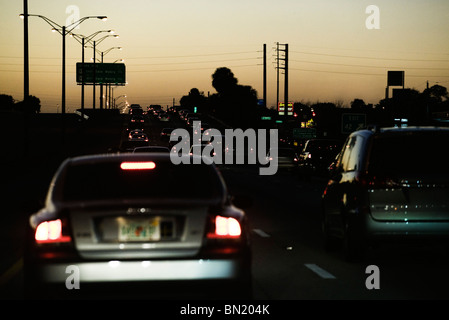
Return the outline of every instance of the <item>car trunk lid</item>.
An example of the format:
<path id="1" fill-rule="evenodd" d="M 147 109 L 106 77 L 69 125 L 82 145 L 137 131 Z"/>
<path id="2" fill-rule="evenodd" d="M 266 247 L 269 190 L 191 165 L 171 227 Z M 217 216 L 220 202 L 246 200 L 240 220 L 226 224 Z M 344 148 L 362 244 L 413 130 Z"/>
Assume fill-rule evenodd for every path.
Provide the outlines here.
<path id="1" fill-rule="evenodd" d="M 75 246 L 80 256 L 85 259 L 144 259 L 179 258 L 195 256 L 201 248 L 208 211 L 208 205 L 187 205 L 189 206 L 158 207 L 140 206 L 118 209 L 87 208 L 70 210 L 70 219 Z"/>

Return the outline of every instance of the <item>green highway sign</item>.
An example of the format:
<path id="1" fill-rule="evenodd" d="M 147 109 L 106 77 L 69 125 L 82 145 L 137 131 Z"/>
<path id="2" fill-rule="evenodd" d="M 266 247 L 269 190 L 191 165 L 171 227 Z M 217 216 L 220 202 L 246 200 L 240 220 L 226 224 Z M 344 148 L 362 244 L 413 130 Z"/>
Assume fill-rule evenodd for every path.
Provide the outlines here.
<path id="1" fill-rule="evenodd" d="M 316 129 L 314 128 L 294 128 L 293 131 L 293 136 L 294 138 L 303 139 L 309 139 L 316 138 Z"/>
<path id="2" fill-rule="evenodd" d="M 84 77 L 84 85 L 93 85 L 94 81 L 94 65 L 95 67 L 95 84 L 104 84 L 125 85 L 126 81 L 126 71 L 125 64 L 121 63 L 84 63 L 84 68 L 82 63 L 76 63 L 76 81 L 80 86 L 83 82 Z"/>
<path id="3" fill-rule="evenodd" d="M 344 134 L 348 134 L 354 131 L 359 130 L 365 127 L 366 125 L 366 114 L 347 113 L 343 113 L 342 115 L 341 122 L 341 132 Z"/>

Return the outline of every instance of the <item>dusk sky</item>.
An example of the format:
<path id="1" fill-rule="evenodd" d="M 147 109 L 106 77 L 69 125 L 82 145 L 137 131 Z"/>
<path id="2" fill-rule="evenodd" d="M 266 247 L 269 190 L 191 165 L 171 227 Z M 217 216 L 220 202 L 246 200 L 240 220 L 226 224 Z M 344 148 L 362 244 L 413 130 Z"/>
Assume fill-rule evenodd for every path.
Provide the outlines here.
<path id="1" fill-rule="evenodd" d="M 74 7 L 79 10 L 79 17 L 103 15 L 108 17 L 106 23 L 96 19 L 86 20 L 73 32 L 87 36 L 97 31 L 113 29 L 119 38 L 107 38 L 97 47 L 101 52 L 119 45 L 123 50 L 111 50 L 104 58 L 106 63 L 125 59 L 128 85 L 114 88 L 115 97 L 126 94 L 128 103 L 171 105 L 179 103 L 179 99 L 193 88 L 212 94 L 216 92 L 212 85 L 211 76 L 218 67 L 230 67 L 240 84 L 252 86 L 263 97 L 262 45 L 267 43 L 268 67 L 267 94 L 269 107 L 276 104 L 276 87 L 275 50 L 276 42 L 289 44 L 289 101 L 331 102 L 340 101 L 347 105 L 356 98 L 375 104 L 385 97 L 388 70 L 405 70 L 405 87 L 423 91 L 428 80 L 430 86 L 438 83 L 449 88 L 449 1 L 445 0 L 326 0 L 89 0 L 28 0 L 29 13 L 43 15 L 63 26 L 75 11 L 66 11 Z M 30 94 L 40 98 L 43 112 L 56 112 L 61 103 L 62 36 L 51 32 L 51 26 L 38 17 L 29 17 Z M 23 21 L 18 17 L 23 10 L 23 0 L 0 0 L 0 94 L 10 94 L 17 101 L 23 100 Z M 81 87 L 75 83 L 75 64 L 81 61 L 81 45 L 69 36 L 66 40 L 67 70 L 67 112 L 72 112 L 80 106 Z M 367 29 L 366 20 L 373 21 L 365 10 L 370 4 L 379 8 L 379 29 Z M 92 108 L 92 87 L 86 86 L 86 108 Z M 280 78 L 280 101 L 283 101 L 283 74 Z M 86 61 L 92 57 L 92 49 L 85 49 Z"/>

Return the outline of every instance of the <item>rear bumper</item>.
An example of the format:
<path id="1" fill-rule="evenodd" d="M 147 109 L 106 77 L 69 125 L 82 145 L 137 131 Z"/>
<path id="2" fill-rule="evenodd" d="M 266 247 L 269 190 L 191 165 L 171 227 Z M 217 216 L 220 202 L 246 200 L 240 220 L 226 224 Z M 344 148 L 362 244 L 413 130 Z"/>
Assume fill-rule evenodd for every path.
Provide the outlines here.
<path id="1" fill-rule="evenodd" d="M 123 261 L 115 260 L 95 262 L 51 263 L 37 264 L 32 267 L 33 278 L 39 282 L 44 283 L 60 283 L 64 284 L 67 278 L 73 273 L 71 270 L 76 270 L 78 274 L 80 283 L 146 281 L 174 281 L 197 280 L 226 280 L 239 279 L 243 277 L 247 271 L 243 262 L 231 259 L 219 259 L 215 260 L 207 259 L 197 259 L 193 260 L 157 260 Z"/>
<path id="2" fill-rule="evenodd" d="M 25 265 L 25 294 L 28 299 L 154 299 L 158 300 L 185 299 L 252 299 L 252 280 L 250 267 L 244 260 L 232 259 L 191 259 L 189 260 L 160 260 L 122 261 L 116 260 L 92 262 L 84 262 L 52 263 Z M 79 285 L 74 288 L 75 282 Z"/>
<path id="3" fill-rule="evenodd" d="M 367 213 L 364 220 L 364 225 L 366 237 L 369 239 L 375 239 L 402 238 L 405 240 L 410 239 L 426 239 L 430 240 L 435 239 L 445 239 L 449 240 L 449 221 L 389 221 L 375 220 Z"/>

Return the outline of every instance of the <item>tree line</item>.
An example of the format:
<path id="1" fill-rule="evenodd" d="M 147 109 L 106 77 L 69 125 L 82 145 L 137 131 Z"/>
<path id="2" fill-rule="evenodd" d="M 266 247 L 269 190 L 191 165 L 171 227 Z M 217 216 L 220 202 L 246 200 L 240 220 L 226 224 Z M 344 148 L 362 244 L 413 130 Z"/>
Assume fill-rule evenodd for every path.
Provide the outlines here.
<path id="1" fill-rule="evenodd" d="M 180 103 L 181 107 L 189 109 L 196 107 L 199 113 L 205 113 L 213 115 L 233 127 L 244 128 L 256 127 L 259 118 L 267 110 L 262 106 L 258 105 L 258 96 L 257 91 L 248 85 L 242 85 L 238 83 L 238 80 L 230 69 L 225 67 L 219 67 L 212 75 L 212 85 L 217 92 L 207 97 L 196 88 L 192 88 L 189 93 L 181 98 Z"/>
<path id="2" fill-rule="evenodd" d="M 364 99 L 356 98 L 350 103 L 349 109 L 339 102 L 320 102 L 312 103 L 294 102 L 295 117 L 291 120 L 298 122 L 307 121 L 313 118 L 317 126 L 325 128 L 335 125 L 336 120 L 342 112 L 365 113 L 370 124 L 391 125 L 394 118 L 399 117 L 408 119 L 410 125 L 420 125 L 431 124 L 436 113 L 449 112 L 449 98 L 447 88 L 437 84 L 427 88 L 422 93 L 415 89 L 398 89 L 393 91 L 393 97 L 380 100 L 376 105 L 365 103 Z M 212 75 L 212 85 L 217 92 L 206 97 L 198 88 L 192 88 L 189 93 L 181 98 L 180 103 L 182 108 L 192 109 L 196 107 L 198 112 L 211 114 L 234 127 L 244 128 L 255 127 L 260 124 L 261 116 L 279 117 L 276 109 L 270 109 L 258 104 L 258 92 L 250 86 L 239 84 L 238 80 L 230 69 L 225 67 L 219 67 Z"/>
<path id="3" fill-rule="evenodd" d="M 32 114 L 36 114 L 40 113 L 41 109 L 40 99 L 32 95 L 29 96 L 28 99 L 21 101 L 15 101 L 11 95 L 4 94 L 0 94 L 0 111 L 13 111 Z"/>

